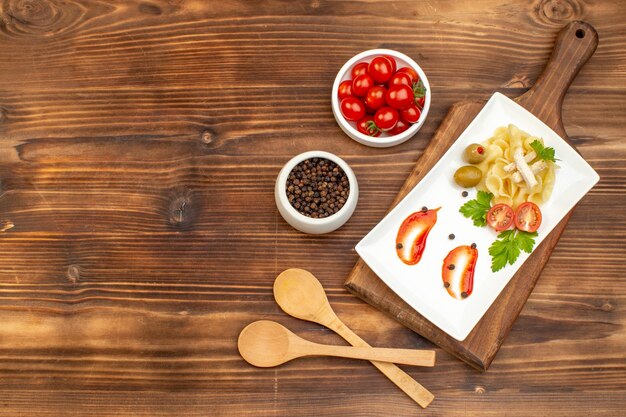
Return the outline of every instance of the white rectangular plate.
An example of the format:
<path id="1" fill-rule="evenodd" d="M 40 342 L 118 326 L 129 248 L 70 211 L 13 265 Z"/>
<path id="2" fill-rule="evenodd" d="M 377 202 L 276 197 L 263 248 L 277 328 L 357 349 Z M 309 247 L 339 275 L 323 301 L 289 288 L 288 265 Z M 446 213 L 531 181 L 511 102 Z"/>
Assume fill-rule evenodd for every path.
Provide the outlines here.
<path id="1" fill-rule="evenodd" d="M 463 165 L 462 156 L 465 147 L 472 143 L 480 143 L 492 136 L 497 127 L 513 124 L 533 136 L 543 138 L 546 146 L 553 147 L 558 161 L 554 188 L 550 199 L 541 206 L 543 218 L 536 240 L 535 249 L 570 210 L 599 181 L 599 176 L 577 152 L 544 123 L 529 112 L 502 94 L 495 93 L 477 116 L 438 162 L 414 189 L 380 222 L 357 244 L 356 251 L 368 265 L 390 288 L 419 313 L 449 335 L 460 341 L 464 340 L 510 280 L 530 255 L 523 251 L 514 265 L 509 265 L 494 274 L 491 270 L 491 257 L 487 251 L 498 235 L 488 227 L 477 227 L 460 213 L 459 207 L 477 195 L 475 189 L 470 189 L 468 198 L 461 197 L 462 189 L 453 182 L 453 175 L 457 168 Z M 437 214 L 438 220 L 430 232 L 422 258 L 416 266 L 405 265 L 396 254 L 395 241 L 398 230 L 405 218 L 424 206 L 431 208 L 442 207 Z M 441 273 L 444 258 L 454 247 L 477 243 L 478 257 L 475 269 L 473 293 L 465 300 L 457 300 L 451 297 L 443 286 Z M 452 233 L 456 236 L 453 241 L 447 237 Z"/>

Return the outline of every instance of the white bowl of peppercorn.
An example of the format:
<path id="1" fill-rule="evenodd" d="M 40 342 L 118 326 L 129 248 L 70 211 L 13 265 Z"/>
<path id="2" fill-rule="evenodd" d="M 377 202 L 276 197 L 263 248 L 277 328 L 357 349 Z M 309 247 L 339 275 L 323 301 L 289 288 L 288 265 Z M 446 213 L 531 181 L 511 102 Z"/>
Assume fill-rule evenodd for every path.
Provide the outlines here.
<path id="1" fill-rule="evenodd" d="M 337 74 L 332 88 L 331 101 L 333 114 L 340 128 L 352 139 L 362 144 L 373 147 L 390 147 L 403 143 L 415 135 L 423 125 L 428 114 L 431 102 L 431 92 L 430 85 L 425 73 L 415 61 L 406 55 L 397 51 L 386 49 L 373 49 L 359 53 L 346 62 Z"/>
<path id="2" fill-rule="evenodd" d="M 324 234 L 337 229 L 347 222 L 356 208 L 358 197 L 358 184 L 353 171 L 345 161 L 332 153 L 321 151 L 309 151 L 295 156 L 284 165 L 277 178 L 275 186 L 275 199 L 278 210 L 287 223 L 299 231 L 310 234 Z"/>

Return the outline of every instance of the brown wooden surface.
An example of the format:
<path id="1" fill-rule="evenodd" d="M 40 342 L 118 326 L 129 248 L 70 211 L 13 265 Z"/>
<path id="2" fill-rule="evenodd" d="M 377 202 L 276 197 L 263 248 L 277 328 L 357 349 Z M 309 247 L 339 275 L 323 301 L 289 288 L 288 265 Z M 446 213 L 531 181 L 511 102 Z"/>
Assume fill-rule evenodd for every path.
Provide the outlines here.
<path id="1" fill-rule="evenodd" d="M 6 0 L 0 3 L 0 357 L 0 415 L 269 416 L 369 415 L 620 416 L 626 407 L 626 266 L 626 168 L 626 11 L 621 1 L 591 2 L 570 0 L 443 2 L 191 1 Z M 596 27 L 602 42 L 574 82 L 563 102 L 563 120 L 569 136 L 602 179 L 578 206 L 519 317 L 488 372 L 480 374 L 438 348 L 438 365 L 432 369 L 403 368 L 437 396 L 433 403 L 423 411 L 368 363 L 336 358 L 304 358 L 274 369 L 253 369 L 236 354 L 237 333 L 252 320 L 272 318 L 315 342 L 345 344 L 339 337 L 317 325 L 286 317 L 274 303 L 271 291 L 274 276 L 288 267 L 306 268 L 320 278 L 338 315 L 371 345 L 403 348 L 433 345 L 348 293 L 342 284 L 357 259 L 352 248 L 383 215 L 453 102 L 485 99 L 494 89 L 514 97 L 526 91 L 546 64 L 557 32 L 568 20 L 585 19 Z M 332 118 L 329 94 L 336 70 L 356 52 L 376 47 L 395 48 L 415 58 L 428 74 L 433 91 L 433 107 L 424 127 L 413 140 L 391 149 L 370 149 L 344 136 Z M 312 148 L 335 152 L 350 163 L 359 178 L 361 197 L 355 215 L 343 228 L 326 236 L 308 237 L 291 229 L 279 216 L 273 202 L 273 182 L 282 164 L 295 154 Z"/>
<path id="2" fill-rule="evenodd" d="M 462 341 L 458 341 L 441 330 L 413 309 L 380 280 L 361 258 L 357 261 L 345 284 L 350 291 L 439 346 L 481 371 L 487 370 L 523 307 L 570 218 L 571 213 L 563 219 L 534 251 L 468 336 Z M 597 48 L 599 38 L 594 28 L 587 23 L 576 21 L 566 25 L 557 35 L 550 59 L 535 85 L 527 92 L 515 98 L 516 102 L 537 116 L 571 144 L 564 129 L 561 116 L 562 101 L 572 81 Z M 482 108 L 485 102 L 461 102 L 453 105 L 409 175 L 393 203 L 392 207 L 402 200 L 426 175 L 461 134 Z"/>

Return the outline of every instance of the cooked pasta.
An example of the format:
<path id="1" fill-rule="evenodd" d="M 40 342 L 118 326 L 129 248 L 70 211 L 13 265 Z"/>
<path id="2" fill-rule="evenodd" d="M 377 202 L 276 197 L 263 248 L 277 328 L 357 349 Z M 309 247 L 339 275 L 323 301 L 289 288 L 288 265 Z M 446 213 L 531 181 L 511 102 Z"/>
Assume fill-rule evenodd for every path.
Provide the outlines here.
<path id="1" fill-rule="evenodd" d="M 477 185 L 477 189 L 491 192 L 494 196 L 493 204 L 504 203 L 514 208 L 526 201 L 530 201 L 540 205 L 549 199 L 554 185 L 556 165 L 551 161 L 538 161 L 530 144 L 536 140 L 543 142 L 541 138 L 534 137 L 514 126 L 513 124 L 495 129 L 494 135 L 481 144 L 486 150 L 486 157 L 482 162 L 476 165 L 481 171 L 483 175 L 481 182 Z M 514 155 L 519 149 L 525 155 L 532 174 L 537 183 L 530 189 L 526 181 L 521 180 L 520 173 L 511 168 L 514 164 Z"/>

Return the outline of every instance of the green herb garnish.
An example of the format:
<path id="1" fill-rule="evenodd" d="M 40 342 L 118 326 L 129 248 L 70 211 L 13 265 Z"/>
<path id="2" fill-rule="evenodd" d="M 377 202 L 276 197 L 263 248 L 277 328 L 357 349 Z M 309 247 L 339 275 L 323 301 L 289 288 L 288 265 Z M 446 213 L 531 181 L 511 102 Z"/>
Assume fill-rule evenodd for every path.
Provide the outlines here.
<path id="1" fill-rule="evenodd" d="M 459 212 L 463 214 L 466 217 L 472 219 L 475 226 L 481 227 L 486 225 L 486 215 L 491 207 L 490 203 L 493 197 L 493 193 L 482 191 L 478 191 L 476 199 L 470 200 L 460 207 Z"/>
<path id="2" fill-rule="evenodd" d="M 513 265 L 518 258 L 521 252 L 531 253 L 535 243 L 534 238 L 538 236 L 537 232 L 532 233 L 516 230 L 508 230 L 498 234 L 498 239 L 490 246 L 488 251 L 492 258 L 492 263 L 491 268 L 494 273 L 505 267 L 507 263 Z"/>
<path id="3" fill-rule="evenodd" d="M 538 158 L 547 161 L 557 162 L 555 161 L 559 160 L 555 158 L 555 152 L 554 148 L 550 147 L 546 147 L 537 139 L 530 143 L 531 148 L 534 150 Z"/>

